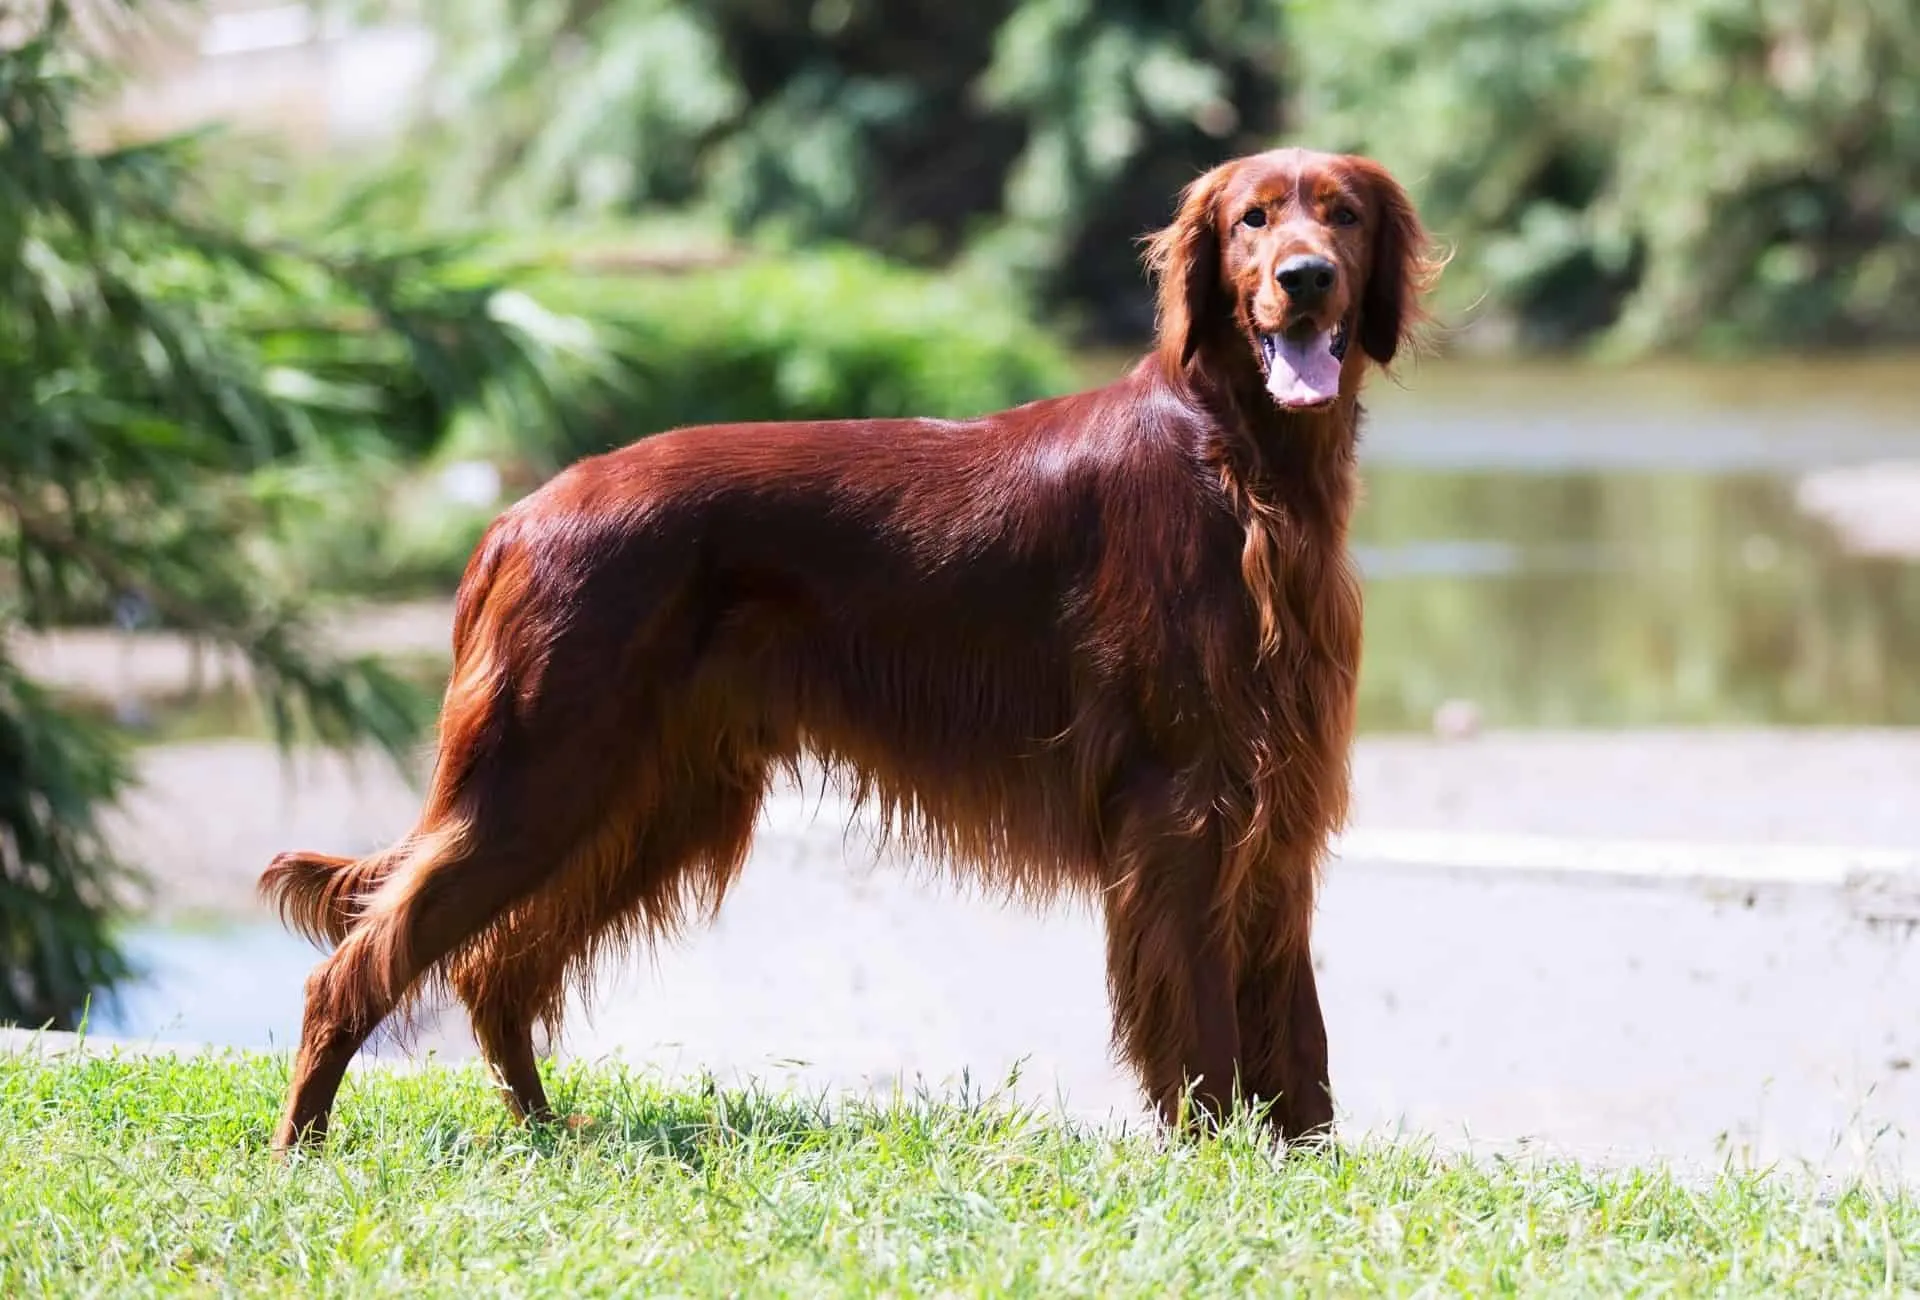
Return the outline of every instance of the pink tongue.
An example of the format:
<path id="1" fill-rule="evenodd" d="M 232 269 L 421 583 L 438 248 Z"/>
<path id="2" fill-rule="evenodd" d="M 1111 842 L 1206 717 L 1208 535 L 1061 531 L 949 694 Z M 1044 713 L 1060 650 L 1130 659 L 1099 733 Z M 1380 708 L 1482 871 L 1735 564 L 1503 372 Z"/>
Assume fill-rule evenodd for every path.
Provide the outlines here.
<path id="1" fill-rule="evenodd" d="M 1340 382 L 1341 361 L 1332 354 L 1333 331 L 1326 331 L 1296 342 L 1279 335 L 1268 375 L 1269 393 L 1281 406 L 1308 406 L 1320 404 L 1337 396 Z"/>

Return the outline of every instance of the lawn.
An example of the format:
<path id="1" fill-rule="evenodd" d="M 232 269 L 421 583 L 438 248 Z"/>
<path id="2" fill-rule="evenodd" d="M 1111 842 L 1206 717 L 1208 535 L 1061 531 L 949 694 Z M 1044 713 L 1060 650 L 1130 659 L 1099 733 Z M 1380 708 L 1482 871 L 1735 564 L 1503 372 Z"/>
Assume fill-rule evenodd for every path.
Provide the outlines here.
<path id="1" fill-rule="evenodd" d="M 518 1295 L 651 1294 L 936 1294 L 1055 1295 L 1910 1293 L 1920 1285 L 1920 1200 L 1866 1186 L 1822 1192 L 1788 1174 L 1689 1180 L 1664 1172 L 1447 1159 L 1414 1146 L 1366 1142 L 1312 1155 L 1277 1156 L 1247 1131 L 1196 1143 L 1092 1132 L 991 1102 L 865 1106 L 666 1086 L 648 1075 L 571 1065 L 552 1074 L 556 1105 L 579 1117 L 574 1128 L 528 1133 L 509 1126 L 483 1075 L 471 1067 L 368 1073 L 349 1081 L 327 1153 L 277 1164 L 264 1147 L 286 1075 L 283 1057 L 48 1060 L 0 1055 L 0 1295 L 237 1293 Z"/>

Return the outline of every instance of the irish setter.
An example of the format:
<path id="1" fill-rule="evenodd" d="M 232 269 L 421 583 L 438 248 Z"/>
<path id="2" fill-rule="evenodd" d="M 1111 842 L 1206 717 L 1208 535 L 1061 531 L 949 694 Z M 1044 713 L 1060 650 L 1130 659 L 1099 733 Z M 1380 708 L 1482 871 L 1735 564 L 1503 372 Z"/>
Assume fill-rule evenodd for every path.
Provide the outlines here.
<path id="1" fill-rule="evenodd" d="M 971 420 L 868 420 L 682 428 L 579 463 L 503 513 L 478 546 L 459 589 L 435 772 L 417 828 L 396 846 L 360 860 L 283 853 L 261 878 L 291 926 L 336 946 L 307 980 L 303 1031 L 277 1147 L 323 1136 L 344 1069 L 371 1032 L 427 981 L 443 979 L 462 1000 L 509 1104 L 523 1118 L 547 1115 L 532 1030 L 559 1017 L 567 988 L 606 950 L 662 937 L 718 907 L 743 864 L 769 779 L 811 757 L 850 782 L 909 846 L 1021 897 L 1085 890 L 1103 906 L 1116 1044 L 1169 1121 L 1261 1098 L 1282 1139 L 1328 1130 L 1333 1111 L 1309 938 L 1321 855 L 1346 812 L 1362 622 L 1360 588 L 1347 551 L 1363 374 L 1406 344 L 1436 265 L 1411 201 L 1381 166 L 1363 159 L 1284 149 L 1228 162 L 1194 181 L 1148 255 L 1158 278 L 1158 349 L 1112 385 Z"/>

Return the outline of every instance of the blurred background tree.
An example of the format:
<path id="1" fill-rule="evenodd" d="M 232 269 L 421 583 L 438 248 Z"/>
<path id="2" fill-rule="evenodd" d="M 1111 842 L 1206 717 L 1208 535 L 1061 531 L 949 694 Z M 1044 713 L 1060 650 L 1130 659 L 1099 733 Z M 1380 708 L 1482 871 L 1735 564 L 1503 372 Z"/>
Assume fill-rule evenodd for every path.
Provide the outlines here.
<path id="1" fill-rule="evenodd" d="M 1447 286 L 1454 307 L 1484 301 L 1483 315 L 1519 346 L 1560 347 L 1596 340 L 1619 351 L 1827 346 L 1920 339 L 1920 81 L 1920 6 L 1901 0 L 1398 0 L 1364 6 L 1299 2 L 1290 9 L 1298 59 L 1297 122 L 1329 146 L 1375 153 L 1417 187 L 1428 219 L 1460 249 Z"/>
<path id="2" fill-rule="evenodd" d="M 406 753 L 423 713 L 420 695 L 375 662 L 327 654 L 316 635 L 301 575 L 280 561 L 280 525 L 342 484 L 332 470 L 357 456 L 427 446 L 458 410 L 528 368 L 536 352 L 518 323 L 502 320 L 503 291 L 442 247 L 346 255 L 245 241 L 196 205 L 189 140 L 91 152 L 75 143 L 74 113 L 99 73 L 62 2 L 0 52 L 0 451 L 0 1022 L 70 1025 L 89 994 L 125 975 L 112 929 L 139 866 L 118 861 L 101 832 L 100 815 L 131 779 L 123 738 L 37 686 L 18 669 L 7 645 L 20 631 L 116 616 L 127 626 L 154 624 L 240 654 L 278 740 L 373 741 L 397 758 Z M 315 471 L 305 482 L 285 471 L 297 464 Z"/>
<path id="3" fill-rule="evenodd" d="M 904 0 L 487 0 L 429 10 L 445 54 L 420 152 L 433 211 L 442 216 L 482 209 L 525 216 L 634 211 L 650 205 L 709 204 L 736 230 L 802 242 L 847 239 L 914 262 L 947 262 L 971 246 L 1049 312 L 1069 314 L 1086 337 L 1135 339 L 1152 327 L 1134 240 L 1165 220 L 1171 195 L 1213 161 L 1270 143 L 1281 131 L 1281 12 L 1277 0 L 1128 1 L 988 0 L 970 5 Z"/>
<path id="4" fill-rule="evenodd" d="M 1388 0 L 1368 5 L 1308 1 L 988 0 L 976 6 L 869 0 L 481 0 L 423 10 L 443 44 L 417 158 L 437 211 L 543 217 L 696 207 L 721 215 L 733 231 L 802 242 L 844 238 L 917 263 L 983 263 L 1082 340 L 1136 342 L 1152 325 L 1133 241 L 1164 221 L 1180 185 L 1221 158 L 1291 139 L 1377 155 L 1411 181 L 1432 223 L 1461 253 L 1446 286 L 1453 324 L 1481 324 L 1483 346 L 1725 349 L 1912 339 L 1920 329 L 1907 304 L 1920 282 L 1920 8 L 1902 0 Z"/>

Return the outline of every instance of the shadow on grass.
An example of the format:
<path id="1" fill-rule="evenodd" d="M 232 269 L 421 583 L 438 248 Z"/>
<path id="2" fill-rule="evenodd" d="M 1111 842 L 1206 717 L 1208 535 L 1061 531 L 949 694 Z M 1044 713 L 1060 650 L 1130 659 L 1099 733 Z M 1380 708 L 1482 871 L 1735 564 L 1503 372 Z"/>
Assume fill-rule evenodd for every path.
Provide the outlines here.
<path id="1" fill-rule="evenodd" d="M 898 1155 L 924 1155 L 963 1142 L 987 1144 L 1030 1139 L 1042 1133 L 1074 1141 L 1091 1134 L 1071 1118 L 1011 1099 L 1017 1071 L 999 1089 L 980 1089 L 964 1076 L 957 1093 L 937 1092 L 923 1086 L 888 1098 L 772 1089 L 754 1080 L 741 1087 L 722 1087 L 712 1075 L 689 1081 L 668 1080 L 637 1071 L 576 1063 L 547 1067 L 547 1087 L 558 1119 L 524 1128 L 502 1114 L 492 1138 L 514 1141 L 531 1154 L 557 1156 L 581 1149 L 668 1160 L 694 1172 L 706 1169 L 717 1154 L 749 1147 L 773 1156 L 796 1156 L 806 1151 L 845 1150 L 876 1140 Z M 456 1123 L 435 1126 L 442 1142 L 462 1145 L 481 1135 L 477 1129 Z"/>
<path id="2" fill-rule="evenodd" d="M 667 1159 L 695 1172 L 705 1169 L 716 1153 L 750 1146 L 776 1157 L 882 1141 L 894 1156 L 921 1157 L 965 1143 L 981 1148 L 1039 1142 L 1087 1143 L 1102 1138 L 1140 1142 L 1161 1150 L 1211 1148 L 1262 1152 L 1274 1162 L 1309 1160 L 1337 1172 L 1347 1156 L 1341 1144 L 1331 1138 L 1284 1147 L 1269 1126 L 1267 1103 L 1240 1108 L 1223 1124 L 1174 1129 L 1155 1124 L 1105 1133 L 1068 1115 L 1014 1099 L 1017 1069 L 997 1088 L 980 1088 L 964 1074 L 956 1092 L 937 1091 L 923 1085 L 885 1097 L 775 1090 L 757 1083 L 723 1089 L 711 1075 L 692 1082 L 673 1082 L 624 1069 L 609 1071 L 575 1063 L 549 1069 L 548 1090 L 559 1119 L 525 1128 L 503 1121 L 532 1152 L 554 1156 L 585 1144 L 594 1149 Z"/>

